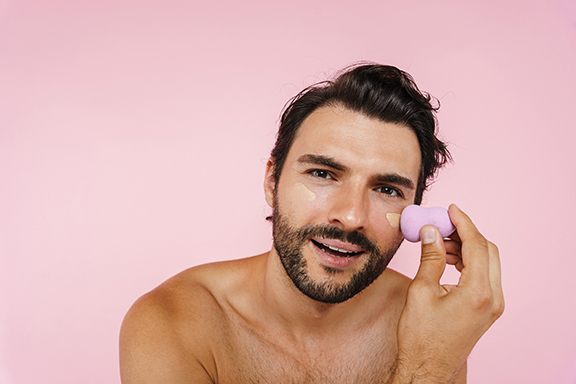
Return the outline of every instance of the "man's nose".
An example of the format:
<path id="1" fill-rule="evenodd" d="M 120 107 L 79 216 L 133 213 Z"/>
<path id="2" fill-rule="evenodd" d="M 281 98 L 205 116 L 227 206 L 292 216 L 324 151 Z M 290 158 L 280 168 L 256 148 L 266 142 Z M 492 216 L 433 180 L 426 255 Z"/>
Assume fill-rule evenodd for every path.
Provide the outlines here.
<path id="1" fill-rule="evenodd" d="M 330 223 L 340 227 L 347 231 L 351 231 L 356 230 L 360 231 L 366 228 L 368 220 L 368 197 L 364 189 L 355 185 L 349 185 L 347 186 L 341 186 L 333 198 L 328 217 Z"/>

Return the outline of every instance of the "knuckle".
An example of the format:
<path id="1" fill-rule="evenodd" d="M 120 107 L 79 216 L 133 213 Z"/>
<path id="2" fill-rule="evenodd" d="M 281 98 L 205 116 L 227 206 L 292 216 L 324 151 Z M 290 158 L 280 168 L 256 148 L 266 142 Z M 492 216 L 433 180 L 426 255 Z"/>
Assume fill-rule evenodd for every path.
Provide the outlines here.
<path id="1" fill-rule="evenodd" d="M 498 299 L 500 300 L 496 300 L 493 306 L 492 315 L 494 321 L 500 317 L 501 317 L 504 312 L 505 308 L 505 300 L 502 298 Z"/>
<path id="2" fill-rule="evenodd" d="M 490 287 L 486 287 L 478 290 L 475 294 L 470 301 L 470 304 L 475 311 L 486 314 L 492 319 L 492 322 L 496 321 L 503 313 L 505 309 L 505 302 L 502 296 L 495 295 Z"/>
<path id="3" fill-rule="evenodd" d="M 494 298 L 491 289 L 487 288 L 483 289 L 480 289 L 474 296 L 471 301 L 471 304 L 473 308 L 481 312 L 484 312 L 492 308 L 494 302 Z"/>

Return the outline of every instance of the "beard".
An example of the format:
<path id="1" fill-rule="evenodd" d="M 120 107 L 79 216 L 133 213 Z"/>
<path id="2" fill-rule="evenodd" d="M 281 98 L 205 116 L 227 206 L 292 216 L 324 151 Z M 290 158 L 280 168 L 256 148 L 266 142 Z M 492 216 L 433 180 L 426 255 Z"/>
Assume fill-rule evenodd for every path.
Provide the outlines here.
<path id="1" fill-rule="evenodd" d="M 316 225 L 310 224 L 300 228 L 291 225 L 275 204 L 273 218 L 273 231 L 274 247 L 287 274 L 297 288 L 305 295 L 314 300 L 325 303 L 341 303 L 353 297 L 366 288 L 383 273 L 402 241 L 402 237 L 387 249 L 383 251 L 372 241 L 359 231 L 347 232 L 336 226 L 330 225 Z M 330 279 L 320 282 L 316 281 L 310 276 L 306 260 L 303 256 L 302 252 L 304 245 L 310 242 L 315 237 L 344 241 L 361 247 L 365 252 L 366 261 L 362 269 L 354 273 L 347 283 L 339 284 Z M 323 269 L 330 275 L 335 275 L 344 271 L 322 265 Z"/>

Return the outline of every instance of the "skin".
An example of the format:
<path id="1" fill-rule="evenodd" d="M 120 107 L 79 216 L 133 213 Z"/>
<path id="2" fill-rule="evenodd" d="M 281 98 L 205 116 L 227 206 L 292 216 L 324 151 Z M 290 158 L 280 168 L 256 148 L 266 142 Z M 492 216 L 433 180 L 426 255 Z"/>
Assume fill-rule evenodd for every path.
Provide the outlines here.
<path id="1" fill-rule="evenodd" d="M 388 268 L 373 283 L 351 299 L 338 304 L 320 303 L 302 294 L 286 274 L 275 249 L 255 257 L 194 267 L 177 275 L 138 300 L 129 311 L 123 323 L 120 338 L 120 362 L 122 383 L 240 383 L 263 382 L 301 383 L 465 383 L 467 357 L 476 342 L 504 310 L 497 248 L 484 239 L 466 215 L 454 205 L 448 210 L 457 231 L 450 240 L 443 240 L 433 227 L 422 228 L 422 262 L 416 277 L 412 280 Z M 327 224 L 361 232 L 383 249 L 401 240 L 401 232 L 387 222 L 386 213 L 398 213 L 413 201 L 420 164 L 420 152 L 414 132 L 403 126 L 385 123 L 339 107 L 324 107 L 314 112 L 304 121 L 288 154 L 279 182 L 274 183 L 272 162 L 268 163 L 264 185 L 267 202 L 278 209 L 296 227 L 312 224 Z M 363 266 L 368 256 L 362 253 L 335 274 L 324 268 L 330 261 L 314 243 L 307 241 L 302 248 L 310 276 L 316 281 L 342 285 Z M 458 286 L 442 286 L 438 283 L 447 262 L 463 272 Z M 357 251 L 353 245 L 340 242 L 338 247 Z M 330 159 L 336 166 L 320 164 L 318 159 Z M 403 182 L 384 181 L 391 174 Z"/>
<path id="2" fill-rule="evenodd" d="M 389 213 L 385 216 L 392 227 L 399 227 L 400 223 L 400 219 L 401 215 L 396 213 Z"/>

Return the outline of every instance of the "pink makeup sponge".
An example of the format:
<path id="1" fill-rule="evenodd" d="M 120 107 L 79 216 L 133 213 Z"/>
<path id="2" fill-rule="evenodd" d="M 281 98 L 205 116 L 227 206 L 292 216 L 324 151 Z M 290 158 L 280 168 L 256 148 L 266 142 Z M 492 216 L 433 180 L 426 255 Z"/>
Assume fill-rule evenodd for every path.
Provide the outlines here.
<path id="1" fill-rule="evenodd" d="M 427 208 L 416 205 L 408 205 L 403 211 L 400 220 L 400 228 L 407 241 L 416 242 L 420 241 L 420 229 L 425 225 L 432 225 L 438 229 L 442 237 L 446 237 L 453 233 L 456 230 L 451 221 L 447 209 L 440 207 L 431 207 Z"/>

